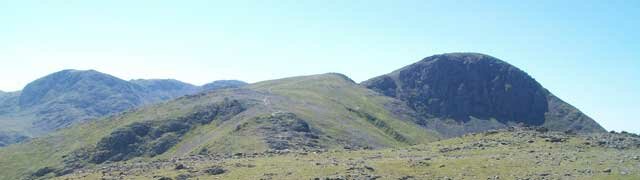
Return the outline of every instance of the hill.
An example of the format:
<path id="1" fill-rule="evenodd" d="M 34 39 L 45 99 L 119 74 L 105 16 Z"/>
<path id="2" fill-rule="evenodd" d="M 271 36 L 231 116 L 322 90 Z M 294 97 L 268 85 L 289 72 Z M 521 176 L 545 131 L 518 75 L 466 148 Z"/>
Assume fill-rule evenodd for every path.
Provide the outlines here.
<path id="1" fill-rule="evenodd" d="M 49 136 L 35 139 L 27 143 L 15 145 L 0 149 L 0 174 L 5 178 L 13 179 L 21 177 L 35 176 L 42 178 L 68 174 L 82 168 L 96 167 L 105 163 L 132 160 L 155 160 L 199 154 L 226 154 L 264 152 L 270 150 L 300 150 L 351 149 L 376 149 L 388 147 L 399 147 L 435 141 L 439 138 L 437 134 L 418 125 L 414 122 L 399 118 L 384 108 L 384 104 L 392 103 L 397 100 L 383 96 L 356 84 L 345 76 L 337 74 L 324 74 L 320 75 L 298 77 L 262 82 L 239 88 L 226 89 L 186 96 L 167 102 L 141 108 L 137 110 L 115 115 L 102 120 L 82 124 L 58 131 Z"/>
<path id="2" fill-rule="evenodd" d="M 34 128 L 46 132 L 67 126 L 73 123 L 86 120 L 116 112 L 120 112 L 143 104 L 148 103 L 144 96 L 139 95 L 145 90 L 140 86 L 134 85 L 118 78 L 92 70 L 87 71 L 65 70 L 41 78 L 29 84 L 23 89 L 19 99 L 19 106 L 21 110 L 29 111 L 39 119 L 32 122 Z"/>
<path id="3" fill-rule="evenodd" d="M 0 145 L 14 143 L 31 136 L 40 136 L 64 127 L 132 109 L 136 107 L 147 105 L 202 91 L 203 88 L 171 79 L 137 80 L 126 81 L 110 75 L 93 70 L 82 71 L 78 70 L 64 70 L 43 77 L 30 83 L 21 92 L 5 93 L 0 94 L 0 133 L 6 136 L 0 136 Z M 225 86 L 208 87 L 209 89 L 233 87 L 237 84 L 230 84 Z"/>
<path id="4" fill-rule="evenodd" d="M 477 132 L 520 124 L 530 126 L 542 126 L 557 131 L 594 132 L 606 132 L 603 128 L 592 119 L 575 108 L 556 97 L 525 72 L 501 60 L 487 55 L 475 53 L 450 53 L 427 57 L 418 62 L 387 74 L 362 82 L 363 85 L 382 94 L 399 99 L 415 110 L 423 125 L 434 127 L 442 134 L 452 137 L 471 132 Z"/>

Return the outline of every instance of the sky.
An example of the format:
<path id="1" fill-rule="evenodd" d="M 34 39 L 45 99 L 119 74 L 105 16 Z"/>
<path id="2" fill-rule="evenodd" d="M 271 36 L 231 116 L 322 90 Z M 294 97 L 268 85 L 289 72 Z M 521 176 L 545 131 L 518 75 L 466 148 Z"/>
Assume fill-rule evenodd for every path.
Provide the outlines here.
<path id="1" fill-rule="evenodd" d="M 410 1 L 333 0 L 313 1 L 164 1 L 160 0 L 118 1 L 62 0 L 56 1 L 0 0 L 0 91 L 17 91 L 35 79 L 63 69 L 93 69 L 125 79 L 152 78 L 171 78 L 199 85 L 218 79 L 236 79 L 252 82 L 293 76 L 334 72 L 342 73 L 359 82 L 375 76 L 382 75 L 431 55 L 452 52 L 479 52 L 504 60 L 527 72 L 554 94 L 582 110 L 609 130 L 640 133 L 640 119 L 636 119 L 640 106 L 640 48 L 640 1 L 543 0 L 539 1 Z"/>

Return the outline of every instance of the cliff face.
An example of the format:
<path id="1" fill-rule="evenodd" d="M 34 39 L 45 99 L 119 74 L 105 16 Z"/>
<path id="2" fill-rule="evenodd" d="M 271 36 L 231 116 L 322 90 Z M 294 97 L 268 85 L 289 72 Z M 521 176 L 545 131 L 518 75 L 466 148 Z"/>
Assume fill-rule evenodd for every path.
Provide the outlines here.
<path id="1" fill-rule="evenodd" d="M 380 76 L 363 82 L 362 85 L 387 96 L 393 97 L 403 101 L 420 116 L 426 118 L 452 119 L 461 124 L 467 123 L 472 119 L 495 120 L 502 124 L 521 124 L 535 126 L 548 126 L 555 130 L 570 130 L 596 132 L 605 130 L 591 119 L 574 108 L 555 97 L 525 72 L 501 60 L 487 55 L 474 53 L 451 53 L 431 56 L 389 74 Z"/>

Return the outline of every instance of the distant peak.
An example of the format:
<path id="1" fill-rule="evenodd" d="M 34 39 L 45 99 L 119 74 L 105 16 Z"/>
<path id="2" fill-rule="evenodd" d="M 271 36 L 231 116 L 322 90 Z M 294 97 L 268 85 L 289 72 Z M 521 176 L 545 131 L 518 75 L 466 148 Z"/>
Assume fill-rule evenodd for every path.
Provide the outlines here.
<path id="1" fill-rule="evenodd" d="M 40 78 L 26 85 L 23 90 L 19 102 L 22 107 L 31 106 L 43 102 L 43 99 L 52 99 L 57 97 L 57 95 L 70 91 L 83 92 L 88 90 L 85 85 L 98 86 L 102 86 L 116 89 L 120 87 L 126 87 L 130 85 L 125 81 L 113 76 L 93 70 L 85 70 L 65 69 Z"/>
<path id="2" fill-rule="evenodd" d="M 547 110 L 546 95 L 541 85 L 524 72 L 503 61 L 488 55 L 477 53 L 447 53 L 427 57 L 420 61 L 396 71 L 391 74 L 370 80 L 362 83 L 366 86 L 388 96 L 397 97 L 408 102 L 409 106 L 421 113 L 433 115 L 439 117 L 452 118 L 467 123 L 471 117 L 485 119 L 494 118 L 503 123 L 508 121 L 523 122 L 527 124 L 539 125 L 544 122 L 544 114 Z"/>

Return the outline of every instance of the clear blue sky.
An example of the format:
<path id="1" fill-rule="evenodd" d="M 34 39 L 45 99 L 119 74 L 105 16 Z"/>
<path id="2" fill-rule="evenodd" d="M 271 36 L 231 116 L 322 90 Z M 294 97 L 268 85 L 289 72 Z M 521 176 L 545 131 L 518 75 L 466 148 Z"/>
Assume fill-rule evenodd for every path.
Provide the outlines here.
<path id="1" fill-rule="evenodd" d="M 555 0 L 522 2 L 518 1 L 313 1 L 241 1 L 227 2 L 205 1 L 91 1 L 85 0 L 43 1 L 0 1 L 0 89 L 7 91 L 18 90 L 34 79 L 62 69 L 94 69 L 126 79 L 139 78 L 173 78 L 195 84 L 201 84 L 218 79 L 238 79 L 252 82 L 290 76 L 331 72 L 340 72 L 358 81 L 386 73 L 434 54 L 450 52 L 480 52 L 500 58 L 525 70 L 555 94 L 579 108 L 610 130 L 624 130 L 640 133 L 640 120 L 638 115 L 640 96 L 640 28 L 640 1 L 559 1 Z"/>

